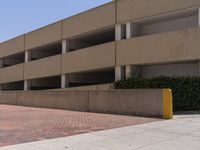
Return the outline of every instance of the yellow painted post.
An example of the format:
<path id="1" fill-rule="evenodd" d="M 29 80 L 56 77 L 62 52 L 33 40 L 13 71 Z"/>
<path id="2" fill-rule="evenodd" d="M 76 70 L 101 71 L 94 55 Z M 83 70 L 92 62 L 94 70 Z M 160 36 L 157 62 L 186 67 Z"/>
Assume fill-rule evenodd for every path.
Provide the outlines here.
<path id="1" fill-rule="evenodd" d="M 172 90 L 170 89 L 163 89 L 163 118 L 166 119 L 173 119 L 173 101 Z"/>

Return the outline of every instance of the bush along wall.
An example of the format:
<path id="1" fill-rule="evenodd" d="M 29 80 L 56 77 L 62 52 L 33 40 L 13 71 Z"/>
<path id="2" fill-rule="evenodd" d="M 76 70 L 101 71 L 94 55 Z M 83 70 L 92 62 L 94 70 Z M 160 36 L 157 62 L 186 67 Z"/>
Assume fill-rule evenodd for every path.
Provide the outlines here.
<path id="1" fill-rule="evenodd" d="M 118 89 L 144 89 L 151 88 L 149 89 L 160 88 L 168 88 L 172 89 L 173 95 L 173 103 L 174 111 L 193 111 L 200 110 L 200 77 L 167 77 L 161 76 L 163 77 L 157 77 L 149 79 L 137 78 L 132 78 L 120 81 L 115 82 L 115 88 Z"/>

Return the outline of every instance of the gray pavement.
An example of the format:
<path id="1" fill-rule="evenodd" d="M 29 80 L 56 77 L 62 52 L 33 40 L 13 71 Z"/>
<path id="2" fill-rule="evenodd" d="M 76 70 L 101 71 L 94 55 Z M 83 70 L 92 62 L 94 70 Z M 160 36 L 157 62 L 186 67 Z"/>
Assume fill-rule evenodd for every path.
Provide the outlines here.
<path id="1" fill-rule="evenodd" d="M 95 132 L 60 138 L 48 140 L 17 145 L 4 147 L 0 148 L 0 150 L 200 150 L 200 115 L 185 115 L 181 116 L 175 116 L 173 120 L 168 120 L 155 122 L 139 125 L 125 127 Z"/>

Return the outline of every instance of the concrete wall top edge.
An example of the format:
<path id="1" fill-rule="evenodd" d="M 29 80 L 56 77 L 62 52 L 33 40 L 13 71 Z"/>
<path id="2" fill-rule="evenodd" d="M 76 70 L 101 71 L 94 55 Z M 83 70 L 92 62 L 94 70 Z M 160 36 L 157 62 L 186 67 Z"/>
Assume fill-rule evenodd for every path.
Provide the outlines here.
<path id="1" fill-rule="evenodd" d="M 0 44 L 0 58 L 4 57 L 18 53 L 23 52 L 24 50 L 24 35 L 17 37 L 13 39 L 6 41 Z"/>
<path id="2" fill-rule="evenodd" d="M 200 5 L 200 0 L 150 0 L 152 1 L 146 0 L 118 0 L 117 3 L 117 23 L 123 23 L 128 21 L 140 19 L 140 18 L 151 17 L 155 15 L 157 15 L 171 12 L 192 7 L 199 7 Z"/>
<path id="3" fill-rule="evenodd" d="M 50 25 L 34 31 L 29 33 L 25 35 L 25 50 L 31 49 L 41 46 L 51 43 L 61 40 L 62 30 L 61 31 L 62 23 L 61 21 L 58 22 Z"/>
<path id="4" fill-rule="evenodd" d="M 115 25 L 115 4 L 116 3 L 113 2 L 109 3 L 100 7 L 98 7 L 95 9 L 90 10 L 63 20 L 63 39 L 69 38 L 75 36 L 95 30 L 105 27 L 113 25 Z M 81 27 L 80 25 L 81 23 Z"/>

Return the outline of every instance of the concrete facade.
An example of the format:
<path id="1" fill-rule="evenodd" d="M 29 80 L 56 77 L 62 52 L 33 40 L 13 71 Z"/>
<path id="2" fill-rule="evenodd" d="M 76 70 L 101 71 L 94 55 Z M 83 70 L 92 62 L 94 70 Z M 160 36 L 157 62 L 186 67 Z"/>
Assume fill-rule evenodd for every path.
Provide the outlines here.
<path id="1" fill-rule="evenodd" d="M 165 1 L 161 0 L 116 0 L 101 6 L 71 17 L 62 20 L 39 29 L 4 42 L 0 44 L 0 85 L 2 90 L 32 90 L 55 89 L 64 89 L 70 87 L 76 87 L 110 83 L 124 78 L 135 77 L 151 77 L 163 75 L 172 76 L 200 76 L 200 50 L 200 37 L 200 15 L 199 10 L 200 4 L 200 0 L 169 0 Z"/>

